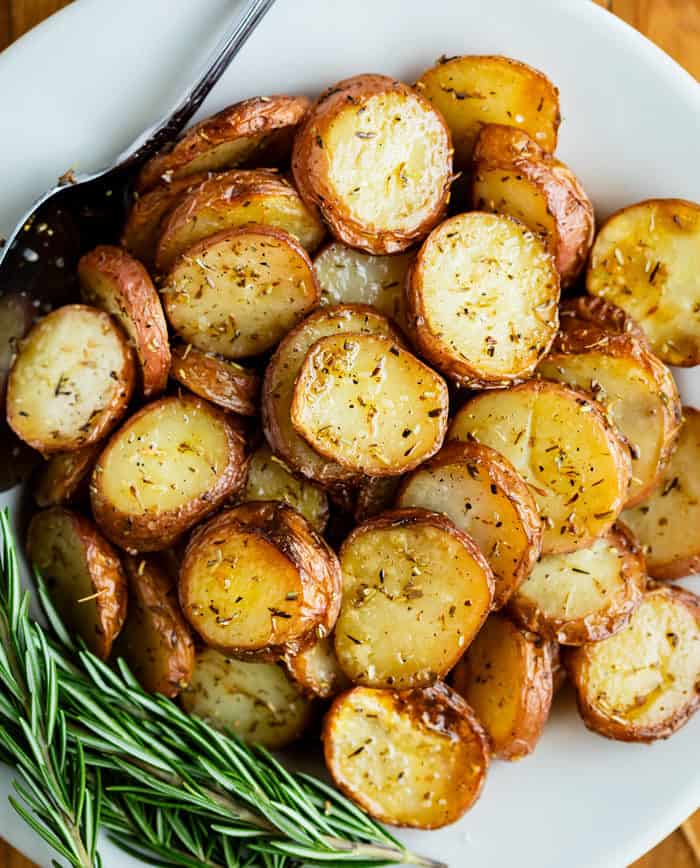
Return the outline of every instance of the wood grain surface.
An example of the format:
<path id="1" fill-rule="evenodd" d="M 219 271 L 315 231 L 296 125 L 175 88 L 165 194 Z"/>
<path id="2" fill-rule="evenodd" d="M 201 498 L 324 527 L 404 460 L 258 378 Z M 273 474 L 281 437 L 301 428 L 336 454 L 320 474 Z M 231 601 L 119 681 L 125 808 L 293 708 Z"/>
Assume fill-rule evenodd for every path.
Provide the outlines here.
<path id="1" fill-rule="evenodd" d="M 591 0 L 620 17 L 643 33 L 673 57 L 700 80 L 700 0 Z M 633 868 L 700 868 L 700 810 L 653 850 L 634 864 Z M 0 0 L 0 50 L 59 8 L 69 4 L 70 0 Z M 32 868 L 32 864 L 0 839 L 0 868 Z"/>

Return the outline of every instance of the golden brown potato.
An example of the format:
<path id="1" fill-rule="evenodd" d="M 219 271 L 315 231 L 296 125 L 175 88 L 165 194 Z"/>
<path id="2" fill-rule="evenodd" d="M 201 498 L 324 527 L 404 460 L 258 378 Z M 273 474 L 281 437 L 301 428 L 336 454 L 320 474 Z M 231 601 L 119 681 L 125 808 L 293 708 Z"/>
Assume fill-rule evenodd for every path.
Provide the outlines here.
<path id="1" fill-rule="evenodd" d="M 305 694 L 326 699 L 331 698 L 352 686 L 339 664 L 335 652 L 333 636 L 332 634 L 321 639 L 302 651 L 285 659 L 285 663 L 292 678 Z"/>
<path id="2" fill-rule="evenodd" d="M 171 361 L 167 327 L 161 302 L 149 275 L 143 265 L 120 248 L 108 245 L 100 245 L 80 259 L 78 266 L 78 274 L 81 286 L 81 295 L 84 302 L 99 308 L 114 316 L 128 336 L 136 354 L 140 367 L 142 391 L 145 398 L 152 397 L 163 391 L 166 385 Z"/>
<path id="3" fill-rule="evenodd" d="M 23 292 L 8 292 L 0 297 L 0 415 L 4 416 L 6 387 L 9 373 L 18 351 L 20 343 L 31 327 L 37 311 L 29 295 Z"/>
<path id="4" fill-rule="evenodd" d="M 592 204 L 580 182 L 570 168 L 545 151 L 522 130 L 498 124 L 488 124 L 481 129 L 474 148 L 472 176 L 472 204 L 475 209 L 510 215 L 544 238 L 560 274 L 562 288 L 571 285 L 582 271 L 594 238 L 594 214 Z"/>
<path id="5" fill-rule="evenodd" d="M 42 468 L 34 485 L 34 497 L 38 506 L 47 507 L 71 502 L 83 492 L 87 493 L 88 481 L 94 465 L 103 445 L 97 442 L 70 452 L 52 455 Z"/>
<path id="6" fill-rule="evenodd" d="M 624 741 L 647 742 L 669 737 L 692 717 L 700 705 L 700 599 L 694 594 L 676 587 L 658 587 L 648 591 L 627 626 L 610 638 L 571 650 L 565 659 L 569 675 L 576 690 L 579 711 L 587 727 L 604 736 Z"/>
<path id="7" fill-rule="evenodd" d="M 340 604 L 341 576 L 336 556 L 297 511 L 279 502 L 268 501 L 244 504 L 224 512 L 199 528 L 190 539 L 180 573 L 179 596 L 185 617 L 208 645 L 242 658 L 274 660 L 296 653 L 329 633 L 335 624 Z"/>
<path id="8" fill-rule="evenodd" d="M 553 693 L 553 676 L 550 646 L 538 636 L 524 632 L 504 615 L 496 614 L 489 617 L 484 626 L 452 673 L 451 682 L 454 688 L 469 704 L 486 730 L 494 756 L 508 760 L 520 759 L 534 750 L 549 714 Z"/>
<path id="9" fill-rule="evenodd" d="M 556 334 L 558 325 L 559 277 L 552 257 L 539 237 L 510 217 L 479 212 L 456 215 L 438 226 L 424 243 L 411 269 L 407 289 L 408 327 L 418 349 L 432 364 L 461 386 L 486 388 L 505 385 L 528 377 L 548 350 Z"/>
<path id="10" fill-rule="evenodd" d="M 310 207 L 317 206 L 336 239 L 372 254 L 400 253 L 426 235 L 444 214 L 449 197 L 449 188 L 452 177 L 452 148 L 449 132 L 440 114 L 421 96 L 403 83 L 382 75 L 359 75 L 340 82 L 324 92 L 312 108 L 295 139 L 292 160 L 294 178 L 301 195 Z"/>
<path id="11" fill-rule="evenodd" d="M 495 587 L 492 609 L 500 609 L 528 575 L 540 555 L 543 529 L 535 501 L 527 485 L 504 456 L 487 446 L 474 442 L 452 442 L 446 444 L 436 456 L 412 473 L 403 483 L 396 500 L 397 507 L 419 507 L 445 514 L 458 528 L 471 536 L 484 554 L 494 574 Z"/>
<path id="12" fill-rule="evenodd" d="M 454 145 L 456 166 L 462 169 L 470 167 L 473 148 L 479 132 L 485 124 L 504 124 L 522 129 L 544 150 L 551 153 L 555 151 L 560 118 L 558 90 L 544 74 L 521 62 L 501 56 L 474 55 L 448 58 L 442 57 L 435 66 L 423 73 L 416 85 L 419 92 L 434 104 L 444 117 L 451 131 Z"/>
<path id="13" fill-rule="evenodd" d="M 258 397 L 260 389 L 260 377 L 255 371 L 237 364 L 214 353 L 201 351 L 191 344 L 178 343 L 172 346 L 172 364 L 170 372 L 171 377 L 193 393 L 226 410 L 245 416 L 254 416 L 257 412 Z"/>
<path id="14" fill-rule="evenodd" d="M 448 433 L 448 439 L 466 440 L 475 439 L 501 452 L 512 464 L 528 485 L 536 501 L 544 526 L 542 553 L 562 553 L 586 547 L 596 538 L 605 534 L 617 518 L 626 500 L 631 473 L 631 461 L 628 449 L 597 404 L 578 391 L 555 383 L 533 380 L 507 390 L 481 393 L 468 402 L 456 415 Z"/>
<path id="15" fill-rule="evenodd" d="M 700 571 L 700 425 L 700 411 L 686 406 L 683 410 L 684 418 L 677 446 L 663 474 L 658 486 L 646 501 L 623 513 L 622 517 L 636 535 L 643 549 L 649 574 L 658 579 L 675 579 Z"/>
<path id="16" fill-rule="evenodd" d="M 393 825 L 427 829 L 439 828 L 455 821 L 478 799 L 489 764 L 488 740 L 481 725 L 466 702 L 446 685 L 440 683 L 432 687 L 398 692 L 357 687 L 337 697 L 324 720 L 323 741 L 326 764 L 335 783 L 343 793 L 373 817 Z"/>
<path id="17" fill-rule="evenodd" d="M 609 217 L 598 233 L 591 254 L 586 279 L 587 292 L 617 304 L 640 324 L 654 351 L 666 364 L 682 366 L 700 365 L 700 280 L 700 205 L 680 199 L 650 199 L 625 208 Z"/>
<path id="18" fill-rule="evenodd" d="M 7 393 L 7 421 L 19 437 L 44 455 L 73 450 L 100 440 L 114 427 L 126 410 L 134 387 L 135 369 L 133 355 L 122 332 L 107 313 L 84 305 L 67 305 L 53 311 L 33 327 L 23 342 L 10 374 Z"/>
<path id="19" fill-rule="evenodd" d="M 92 508 L 96 522 L 111 540 L 131 552 L 162 550 L 169 547 L 186 531 L 213 511 L 245 483 L 244 440 L 221 410 L 193 396 L 165 398 L 147 405 L 127 421 L 113 436 L 100 456 L 93 472 L 90 490 Z"/>
<path id="20" fill-rule="evenodd" d="M 309 258 L 302 246 L 287 232 L 267 226 L 253 224 L 213 235 L 187 249 L 174 265 L 162 286 L 166 314 L 173 329 L 187 342 L 205 352 L 215 352 L 229 359 L 253 356 L 268 350 L 317 305 L 320 293 Z"/>
<path id="21" fill-rule="evenodd" d="M 26 552 L 28 560 L 41 572 L 53 604 L 70 633 L 79 635 L 91 651 L 104 660 L 108 658 L 114 641 L 122 628 L 127 611 L 127 583 L 119 557 L 112 547 L 102 536 L 90 520 L 62 507 L 53 507 L 36 514 L 29 525 Z"/>

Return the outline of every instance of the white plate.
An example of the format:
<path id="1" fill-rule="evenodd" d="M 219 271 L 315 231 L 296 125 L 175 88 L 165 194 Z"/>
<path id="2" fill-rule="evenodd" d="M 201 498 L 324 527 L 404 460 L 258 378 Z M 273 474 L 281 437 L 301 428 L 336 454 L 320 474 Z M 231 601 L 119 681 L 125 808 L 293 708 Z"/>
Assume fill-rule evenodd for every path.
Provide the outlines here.
<path id="1" fill-rule="evenodd" d="M 698 141 L 700 89 L 695 81 L 648 41 L 586 0 L 294 0 L 279 0 L 205 106 L 207 113 L 239 98 L 269 92 L 318 92 L 323 86 L 354 73 L 377 71 L 410 80 L 443 53 L 504 53 L 543 69 L 561 89 L 563 119 L 558 154 L 577 170 L 602 216 L 619 206 L 650 196 L 679 196 L 700 201 Z M 102 166 L 160 113 L 179 92 L 215 38 L 218 20 L 231 8 L 232 0 L 79 0 L 0 55 L 1 130 L 0 141 L 0 235 L 9 229 L 28 203 L 67 168 L 88 169 Z M 624 866 L 662 838 L 700 804 L 700 716 L 668 742 L 649 746 L 619 744 L 588 733 L 576 715 L 570 694 L 560 697 L 536 754 L 517 764 L 494 763 L 479 804 L 460 822 L 440 832 L 401 834 L 415 849 L 447 861 L 454 868 L 563 868 Z M 5 804 L 11 776 L 0 768 L 0 834 L 44 866 L 50 855 Z M 685 401 L 700 406 L 700 368 L 679 375 Z M 121 868 L 138 864 L 104 843 L 104 865 Z"/>

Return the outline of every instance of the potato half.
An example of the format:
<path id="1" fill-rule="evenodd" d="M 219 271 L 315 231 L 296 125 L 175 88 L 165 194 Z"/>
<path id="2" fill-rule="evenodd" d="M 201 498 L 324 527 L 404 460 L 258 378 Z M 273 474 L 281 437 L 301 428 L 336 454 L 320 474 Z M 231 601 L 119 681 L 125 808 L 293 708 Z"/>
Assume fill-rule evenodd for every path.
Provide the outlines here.
<path id="1" fill-rule="evenodd" d="M 332 633 L 298 653 L 285 659 L 285 663 L 292 678 L 304 693 L 326 699 L 331 698 L 352 686 L 350 681 L 340 666 L 335 651 Z"/>
<path id="2" fill-rule="evenodd" d="M 195 394 L 226 410 L 245 416 L 254 416 L 257 412 L 258 397 L 260 389 L 260 376 L 254 371 L 222 357 L 215 353 L 202 351 L 190 344 L 179 343 L 172 346 L 172 363 L 170 374 L 172 378 Z"/>
<path id="3" fill-rule="evenodd" d="M 90 491 L 93 513 L 98 524 L 110 539 L 131 552 L 161 550 L 170 546 L 186 531 L 214 510 L 243 485 L 245 477 L 244 440 L 221 410 L 193 396 L 165 398 L 147 405 L 127 421 L 113 436 L 100 456 L 93 472 Z"/>
<path id="4" fill-rule="evenodd" d="M 446 208 L 452 176 L 452 148 L 449 132 L 442 117 L 424 98 L 403 83 L 383 75 L 359 75 L 340 82 L 325 91 L 312 108 L 295 139 L 292 160 L 294 178 L 301 195 L 309 205 L 318 207 L 334 236 L 349 245 L 377 255 L 401 252 L 426 235 L 441 218 Z"/>
<path id="5" fill-rule="evenodd" d="M 441 683 L 432 687 L 398 692 L 357 687 L 337 697 L 324 720 L 323 741 L 326 764 L 335 783 L 342 792 L 373 817 L 394 825 L 428 829 L 439 828 L 455 821 L 478 800 L 489 764 L 488 740 L 481 725 L 465 701 L 454 691 Z"/>
<path id="6" fill-rule="evenodd" d="M 89 519 L 62 507 L 53 507 L 36 514 L 29 525 L 26 550 L 27 558 L 42 574 L 54 606 L 70 633 L 79 635 L 91 651 L 104 660 L 108 658 L 114 641 L 121 630 L 127 613 L 127 582 L 118 555 Z"/>
<path id="7" fill-rule="evenodd" d="M 418 507 L 445 514 L 458 528 L 471 536 L 484 554 L 494 574 L 495 584 L 493 609 L 501 608 L 530 572 L 541 552 L 542 526 L 535 501 L 527 485 L 504 456 L 487 446 L 474 442 L 452 442 L 446 444 L 435 457 L 412 473 L 403 483 L 396 500 L 397 507 Z"/>
<path id="8" fill-rule="evenodd" d="M 586 547 L 596 538 L 605 534 L 617 518 L 626 500 L 631 473 L 630 451 L 610 424 L 597 404 L 579 392 L 559 384 L 534 380 L 507 390 L 481 393 L 468 402 L 456 415 L 448 433 L 448 439 L 467 440 L 474 439 L 499 451 L 509 460 L 528 485 L 536 501 L 544 527 L 542 553 L 562 553 Z"/>
<path id="9" fill-rule="evenodd" d="M 35 325 L 24 340 L 10 373 L 7 391 L 7 421 L 19 437 L 44 455 L 73 450 L 101 439 L 114 427 L 126 410 L 134 388 L 135 370 L 133 355 L 122 331 L 107 313 L 84 305 L 69 305 L 56 309 Z"/>
<path id="10" fill-rule="evenodd" d="M 71 452 L 52 455 L 41 469 L 34 485 L 34 498 L 39 507 L 45 507 L 67 503 L 77 498 L 83 493 L 87 494 L 89 477 L 102 447 L 101 443 L 94 443 Z"/>
<path id="11" fill-rule="evenodd" d="M 453 217 L 436 228 L 424 243 L 411 269 L 407 289 L 409 330 L 420 352 L 435 366 L 460 385 L 472 387 L 502 386 L 529 376 L 551 345 L 558 327 L 559 277 L 551 255 L 540 238 L 510 217 L 480 212 L 471 212 Z"/>
<path id="12" fill-rule="evenodd" d="M 700 205 L 680 199 L 651 199 L 625 208 L 609 217 L 599 231 L 592 250 L 586 278 L 588 292 L 617 304 L 637 321 L 646 334 L 655 353 L 667 364 L 685 366 L 700 365 Z"/>
<path id="13" fill-rule="evenodd" d="M 577 693 L 579 711 L 587 727 L 607 737 L 624 741 L 647 742 L 670 736 L 691 718 L 700 705 L 700 598 L 689 592 L 672 586 L 655 588 L 648 591 L 627 626 L 610 638 L 572 650 L 565 658 L 567 669 Z"/>

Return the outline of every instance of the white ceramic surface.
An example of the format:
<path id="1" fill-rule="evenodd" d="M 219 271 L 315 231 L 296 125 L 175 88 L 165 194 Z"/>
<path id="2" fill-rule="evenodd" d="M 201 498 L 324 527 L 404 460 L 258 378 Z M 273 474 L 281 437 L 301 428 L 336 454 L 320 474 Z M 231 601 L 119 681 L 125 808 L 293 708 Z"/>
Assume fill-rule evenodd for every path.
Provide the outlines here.
<path id="1" fill-rule="evenodd" d="M 519 58 L 545 71 L 561 89 L 563 119 L 558 154 L 577 170 L 601 214 L 647 196 L 680 196 L 700 201 L 698 134 L 700 127 L 700 86 L 668 57 L 628 27 L 585 0 L 279 0 L 206 104 L 207 113 L 239 98 L 269 92 L 318 92 L 323 86 L 354 73 L 377 71 L 409 80 L 443 53 L 500 53 Z M 215 39 L 217 23 L 236 0 L 79 0 L 0 54 L 0 235 L 7 231 L 29 202 L 66 169 L 96 169 L 118 152 L 176 96 Z M 415 849 L 444 860 L 453 868 L 583 868 L 624 866 L 653 845 L 700 805 L 700 716 L 668 742 L 649 746 L 617 744 L 585 731 L 567 691 L 559 698 L 536 754 L 516 764 L 494 762 L 478 805 L 458 823 L 440 832 L 401 834 Z M 10 771 L 0 768 L 0 834 L 42 865 L 49 865 L 49 852 L 11 811 L 5 799 L 10 787 Z M 684 400 L 700 407 L 700 368 L 678 373 Z M 126 868 L 137 863 L 105 843 L 103 851 L 106 868 Z M 16 496 L 0 496 L 0 505 L 18 502 Z M 686 583 L 700 591 L 697 578 Z"/>

